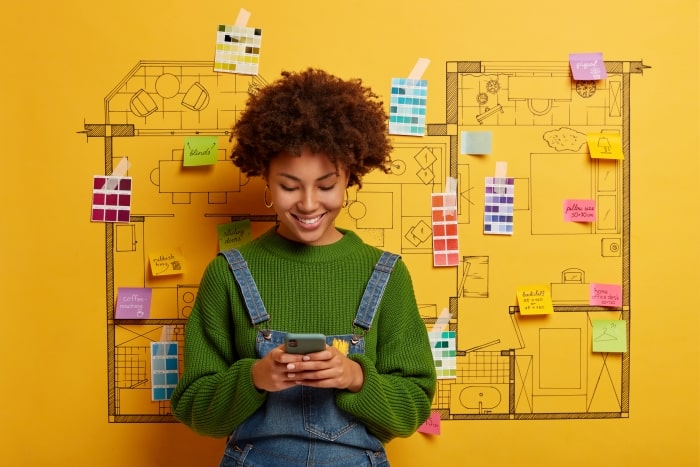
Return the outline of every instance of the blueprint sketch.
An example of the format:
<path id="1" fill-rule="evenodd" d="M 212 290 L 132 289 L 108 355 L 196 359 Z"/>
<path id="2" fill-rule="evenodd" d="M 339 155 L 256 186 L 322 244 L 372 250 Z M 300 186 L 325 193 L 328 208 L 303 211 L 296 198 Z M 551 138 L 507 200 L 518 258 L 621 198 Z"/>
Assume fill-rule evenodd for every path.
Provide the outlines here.
<path id="1" fill-rule="evenodd" d="M 445 97 L 429 93 L 429 106 L 444 106 L 444 121 L 427 121 L 425 136 L 395 136 L 392 172 L 367 174 L 360 191 L 351 191 L 349 203 L 338 218 L 338 226 L 354 229 L 367 243 L 401 254 L 411 272 L 422 317 L 430 330 L 446 308 L 451 314 L 447 328 L 456 338 L 456 378 L 440 379 L 433 407 L 443 420 L 620 418 L 629 416 L 630 352 L 592 352 L 592 320 L 625 320 L 628 343 L 631 319 L 630 288 L 630 103 L 631 81 L 647 67 L 640 61 L 605 61 L 608 78 L 601 81 L 572 81 L 568 62 L 506 62 L 450 61 L 445 64 Z M 160 340 L 165 328 L 182 353 L 183 330 L 205 267 L 218 250 L 217 225 L 248 218 L 255 236 L 275 224 L 274 214 L 264 206 L 262 181 L 244 177 L 228 158 L 230 128 L 244 107 L 248 95 L 267 84 L 264 77 L 214 72 L 212 62 L 141 61 L 125 74 L 104 99 L 104 115 L 96 122 L 86 122 L 80 132 L 104 161 L 104 175 L 109 175 L 124 156 L 129 160 L 128 176 L 133 180 L 130 221 L 105 224 L 106 291 L 105 302 L 108 370 L 107 401 L 109 422 L 174 422 L 168 401 L 151 401 L 150 344 Z M 444 192 L 448 179 L 456 179 L 460 261 L 457 267 L 433 267 L 430 194 Z M 494 175 L 496 162 L 507 162 L 508 177 L 514 177 L 513 235 L 484 235 L 484 180 Z M 115 301 L 119 287 L 151 287 L 152 301 L 149 319 L 114 319 Z M 518 285 L 548 283 L 555 312 L 545 316 L 522 316 L 514 293 Z M 216 165 L 183 168 L 183 138 L 196 135 L 220 136 Z M 182 275 L 152 276 L 149 266 L 149 251 L 177 248 L 187 261 Z M 621 136 L 624 160 L 590 158 L 586 137 L 591 134 Z M 561 203 L 566 199 L 595 199 L 598 216 L 594 222 L 564 222 Z M 491 131 L 494 153 L 480 156 L 460 154 L 460 133 L 467 131 Z M 621 306 L 590 306 L 590 283 L 621 284 Z"/>

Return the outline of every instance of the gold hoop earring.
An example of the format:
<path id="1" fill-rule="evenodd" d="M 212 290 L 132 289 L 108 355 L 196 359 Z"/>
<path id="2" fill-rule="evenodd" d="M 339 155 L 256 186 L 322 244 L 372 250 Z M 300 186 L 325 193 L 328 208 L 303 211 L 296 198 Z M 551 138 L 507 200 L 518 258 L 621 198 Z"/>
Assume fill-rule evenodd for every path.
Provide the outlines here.
<path id="1" fill-rule="evenodd" d="M 344 202 L 342 206 L 344 208 L 348 206 L 349 204 L 349 195 L 347 187 L 345 193 L 345 198 Z"/>
<path id="2" fill-rule="evenodd" d="M 273 206 L 273 202 L 272 201 L 268 202 L 267 199 L 267 195 L 269 190 L 269 186 L 267 185 L 266 184 L 265 189 L 263 195 L 263 201 L 266 208 L 270 208 Z"/>

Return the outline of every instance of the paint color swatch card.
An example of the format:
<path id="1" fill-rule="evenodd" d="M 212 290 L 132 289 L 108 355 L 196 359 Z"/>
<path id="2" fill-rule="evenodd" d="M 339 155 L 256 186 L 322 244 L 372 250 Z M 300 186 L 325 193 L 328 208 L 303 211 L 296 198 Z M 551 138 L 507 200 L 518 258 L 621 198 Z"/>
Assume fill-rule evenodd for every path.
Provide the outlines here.
<path id="1" fill-rule="evenodd" d="M 431 198 L 433 237 L 433 252 L 434 266 L 438 267 L 447 266 L 457 266 L 459 263 L 459 245 L 457 215 L 457 197 L 456 193 L 432 193 Z"/>
<path id="2" fill-rule="evenodd" d="M 173 392 L 178 382 L 178 342 L 151 342 L 151 400 L 158 401 L 170 400 Z"/>
<path id="3" fill-rule="evenodd" d="M 427 103 L 427 80 L 404 78 L 393 78 L 391 88 L 390 104 L 389 127 L 389 133 L 395 135 L 424 136 L 425 132 L 426 111 Z"/>
<path id="4" fill-rule="evenodd" d="M 216 51 L 214 63 L 214 71 L 252 75 L 257 75 L 259 67 L 261 39 L 262 35 L 261 29 L 244 26 L 228 25 L 219 25 L 217 33 Z"/>
<path id="5" fill-rule="evenodd" d="M 132 187 L 132 177 L 108 176 L 94 176 L 93 181 L 92 208 L 91 221 L 99 222 L 120 223 L 128 223 L 130 218 Z"/>
<path id="6" fill-rule="evenodd" d="M 456 331 L 432 331 L 428 333 L 432 349 L 434 363 L 436 369 L 437 379 L 456 379 L 457 375 L 456 356 Z"/>
<path id="7" fill-rule="evenodd" d="M 513 235 L 514 188 L 514 178 L 508 177 L 486 177 L 485 184 L 484 234 Z"/>

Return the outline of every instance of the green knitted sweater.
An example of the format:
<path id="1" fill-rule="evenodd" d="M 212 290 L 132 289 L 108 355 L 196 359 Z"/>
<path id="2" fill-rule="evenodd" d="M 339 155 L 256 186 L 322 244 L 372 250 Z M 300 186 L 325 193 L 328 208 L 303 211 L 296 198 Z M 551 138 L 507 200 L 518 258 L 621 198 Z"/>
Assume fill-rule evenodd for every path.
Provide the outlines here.
<path id="1" fill-rule="evenodd" d="M 265 403 L 267 393 L 253 386 L 251 367 L 256 360 L 255 339 L 257 330 L 251 323 L 225 257 L 217 256 L 206 268 L 185 332 L 184 371 L 171 399 L 174 416 L 200 434 L 221 437 L 230 435 L 235 428 Z M 266 308 L 271 317 L 270 327 L 278 331 L 322 333 L 328 335 L 349 334 L 353 332 L 353 321 L 366 284 L 381 253 L 379 249 L 366 244 L 352 231 L 341 230 L 344 238 L 327 246 L 311 246 L 292 242 L 278 235 L 274 228 L 239 249 L 247 262 Z M 411 435 L 428 418 L 435 387 L 435 370 L 425 325 L 420 318 L 410 276 L 405 264 L 400 259 L 395 266 L 371 329 L 365 336 L 366 345 L 365 354 L 350 356 L 364 368 L 364 384 L 360 392 L 337 391 L 337 406 L 363 422 L 371 433 L 384 442 L 396 437 Z"/>

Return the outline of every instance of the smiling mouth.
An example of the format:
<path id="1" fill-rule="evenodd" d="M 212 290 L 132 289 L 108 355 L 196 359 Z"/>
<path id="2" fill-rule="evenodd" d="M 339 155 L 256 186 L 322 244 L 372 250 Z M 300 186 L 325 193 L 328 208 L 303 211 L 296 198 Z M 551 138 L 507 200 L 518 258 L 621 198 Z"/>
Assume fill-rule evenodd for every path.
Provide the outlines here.
<path id="1" fill-rule="evenodd" d="M 307 225 L 312 225 L 318 223 L 325 214 L 324 214 L 311 218 L 302 218 L 295 215 L 292 216 L 301 223 Z"/>

